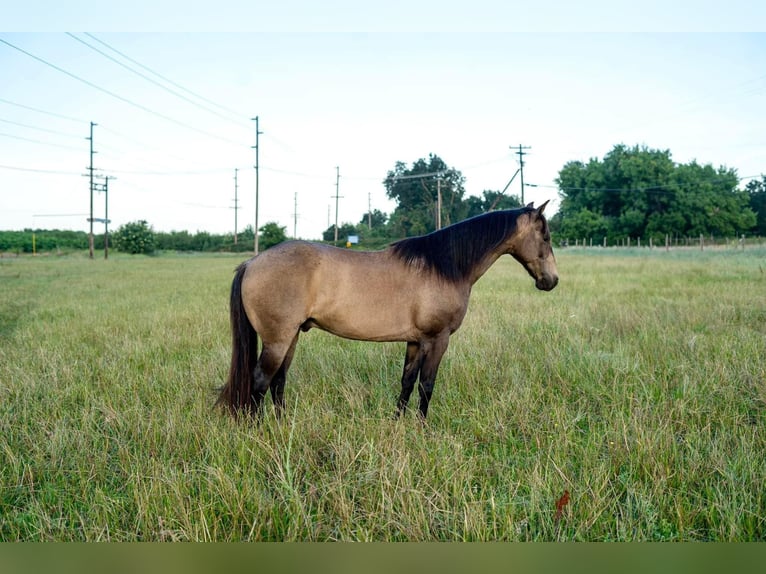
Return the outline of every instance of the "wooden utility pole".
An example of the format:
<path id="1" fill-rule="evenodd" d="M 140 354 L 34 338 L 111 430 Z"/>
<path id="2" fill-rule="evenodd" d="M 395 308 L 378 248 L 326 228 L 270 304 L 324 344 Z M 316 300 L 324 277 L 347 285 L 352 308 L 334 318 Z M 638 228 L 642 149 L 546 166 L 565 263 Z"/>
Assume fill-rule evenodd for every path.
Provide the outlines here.
<path id="1" fill-rule="evenodd" d="M 441 185 L 442 179 L 440 175 L 437 179 L 437 202 L 436 225 L 437 230 L 441 229 L 442 225 L 442 218 L 441 220 L 442 212 L 442 202 Z"/>
<path id="2" fill-rule="evenodd" d="M 108 228 L 109 221 L 108 214 L 108 185 L 110 177 L 109 176 L 105 176 L 104 188 L 105 198 L 104 230 L 104 260 L 108 259 L 108 245 L 109 241 Z"/>
<path id="3" fill-rule="evenodd" d="M 391 181 L 419 179 L 422 187 L 425 193 L 430 195 L 431 191 L 424 181 L 427 177 L 437 176 L 437 207 L 436 211 L 435 222 L 437 229 L 441 229 L 441 206 L 442 202 L 441 193 L 441 185 L 442 177 L 448 172 L 443 170 L 443 171 L 423 173 L 400 176 L 394 176 Z"/>
<path id="4" fill-rule="evenodd" d="M 234 244 L 236 245 L 238 242 L 238 208 L 239 210 L 238 201 L 238 168 L 235 168 L 234 181 L 234 189 L 235 193 L 234 202 Z"/>
<path id="5" fill-rule="evenodd" d="M 339 167 L 336 166 L 336 193 L 334 197 L 336 201 L 335 208 L 335 221 L 334 240 L 334 244 L 337 245 L 338 239 L 338 220 L 339 200 L 342 196 L 339 196 Z"/>
<path id="6" fill-rule="evenodd" d="M 91 227 L 93 222 L 104 223 L 104 260 L 108 259 L 108 225 L 110 222 L 108 214 L 108 185 L 110 179 L 117 179 L 114 177 L 104 176 L 104 184 L 93 183 L 93 187 L 94 191 L 104 192 L 105 196 L 105 209 L 103 218 L 90 217 Z"/>
<path id="7" fill-rule="evenodd" d="M 255 151 L 255 173 L 256 177 L 255 196 L 255 226 L 254 233 L 255 237 L 254 242 L 254 254 L 258 256 L 259 250 L 259 170 L 259 136 L 263 133 L 259 129 L 259 117 L 257 116 L 251 119 L 256 122 L 256 143 L 254 147 Z"/>
<path id="8" fill-rule="evenodd" d="M 297 192 L 295 192 L 294 195 L 294 222 L 293 239 L 297 239 L 297 220 L 298 216 L 297 207 Z"/>
<path id="9" fill-rule="evenodd" d="M 94 175 L 93 158 L 94 154 L 93 143 L 93 129 L 97 124 L 90 122 L 90 134 L 88 138 L 90 145 L 89 183 L 90 199 L 89 231 L 89 258 L 94 260 L 94 245 L 93 222 L 93 203 L 94 183 L 93 179 Z"/>
<path id="10" fill-rule="evenodd" d="M 520 166 L 519 170 L 521 182 L 521 203 L 523 207 L 525 205 L 524 190 L 525 192 L 523 173 L 523 169 L 524 165 L 523 156 L 527 154 L 522 150 L 527 149 L 531 149 L 531 146 L 522 146 L 520 143 L 518 146 L 518 151 L 514 153 L 519 156 L 519 160 Z M 510 148 L 513 149 L 513 147 Z"/>

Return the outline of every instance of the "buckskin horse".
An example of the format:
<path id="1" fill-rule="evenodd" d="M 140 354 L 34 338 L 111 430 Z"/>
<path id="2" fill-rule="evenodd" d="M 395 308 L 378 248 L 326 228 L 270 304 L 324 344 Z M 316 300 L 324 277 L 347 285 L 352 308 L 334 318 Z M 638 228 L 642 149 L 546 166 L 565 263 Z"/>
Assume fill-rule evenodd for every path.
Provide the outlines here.
<path id="1" fill-rule="evenodd" d="M 316 328 L 353 340 L 407 343 L 397 414 L 403 414 L 419 375 L 420 417 L 426 417 L 439 365 L 448 345 L 450 336 L 462 325 L 473 285 L 502 254 L 510 254 L 529 272 L 539 290 L 551 291 L 558 283 L 558 275 L 547 222 L 543 214 L 547 201 L 538 208 L 530 204 L 523 208 L 485 213 L 422 236 L 403 239 L 380 251 L 355 251 L 302 241 L 283 242 L 242 263 L 236 270 L 230 293 L 230 316 L 233 348 L 228 379 L 216 402 L 234 414 L 259 415 L 266 391 L 270 389 L 277 416 L 283 411 L 285 382 L 300 332 Z M 259 335 L 263 346 L 259 356 L 257 341 Z"/>

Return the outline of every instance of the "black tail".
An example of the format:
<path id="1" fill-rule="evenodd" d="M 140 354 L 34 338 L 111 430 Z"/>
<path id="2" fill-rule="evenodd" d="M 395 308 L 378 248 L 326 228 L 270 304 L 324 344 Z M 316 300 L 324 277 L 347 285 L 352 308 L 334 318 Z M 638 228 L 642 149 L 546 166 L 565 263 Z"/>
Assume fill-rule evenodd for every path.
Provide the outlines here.
<path id="1" fill-rule="evenodd" d="M 248 262 L 244 262 L 236 269 L 236 273 L 232 283 L 230 298 L 230 319 L 232 334 L 232 356 L 229 374 L 227 382 L 221 389 L 216 405 L 228 408 L 233 415 L 239 414 L 244 408 L 246 412 L 251 412 L 254 408 L 254 402 L 251 393 L 251 382 L 257 359 L 257 334 L 250 323 L 243 306 L 241 294 L 241 286 Z"/>

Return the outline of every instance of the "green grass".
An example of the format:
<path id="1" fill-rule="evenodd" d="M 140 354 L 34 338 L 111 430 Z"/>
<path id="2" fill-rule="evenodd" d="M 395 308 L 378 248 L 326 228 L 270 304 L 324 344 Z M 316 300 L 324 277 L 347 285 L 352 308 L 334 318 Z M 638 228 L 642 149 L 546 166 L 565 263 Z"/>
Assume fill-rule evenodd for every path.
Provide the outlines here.
<path id="1" fill-rule="evenodd" d="M 765 540 L 766 532 L 766 250 L 753 248 L 744 252 L 561 250 L 558 254 L 561 283 L 552 293 L 537 292 L 521 266 L 504 257 L 475 287 L 466 321 L 453 339 L 441 367 L 426 427 L 413 416 L 393 421 L 404 345 L 350 342 L 314 330 L 302 336 L 287 386 L 287 414 L 281 422 L 268 415 L 261 426 L 238 424 L 211 407 L 229 364 L 228 290 L 238 256 L 115 257 L 104 263 L 76 256 L 0 259 L 0 540 Z M 566 489 L 572 498 L 556 518 L 556 503 Z"/>

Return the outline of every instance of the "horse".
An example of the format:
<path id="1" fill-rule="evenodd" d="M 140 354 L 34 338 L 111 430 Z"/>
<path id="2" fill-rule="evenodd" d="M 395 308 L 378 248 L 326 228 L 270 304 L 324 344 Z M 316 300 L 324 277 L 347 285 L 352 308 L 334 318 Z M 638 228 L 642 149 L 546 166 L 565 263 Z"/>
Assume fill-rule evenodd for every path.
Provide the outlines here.
<path id="1" fill-rule="evenodd" d="M 366 341 L 407 343 L 396 416 L 404 414 L 415 383 L 419 379 L 419 415 L 425 421 L 439 366 L 452 334 L 462 325 L 473 285 L 502 254 L 509 254 L 524 267 L 540 290 L 551 291 L 559 281 L 547 222 L 543 214 L 547 201 L 536 209 L 532 203 L 518 209 L 494 211 L 479 215 L 422 236 L 402 239 L 379 251 L 357 251 L 298 240 L 278 244 L 237 266 L 230 293 L 230 312 L 232 351 L 228 379 L 215 402 L 235 416 L 246 414 L 259 419 L 266 391 L 270 390 L 277 417 L 283 412 L 285 380 L 301 333 L 315 327 L 344 338 Z M 260 335 L 262 351 L 256 354 Z"/>

